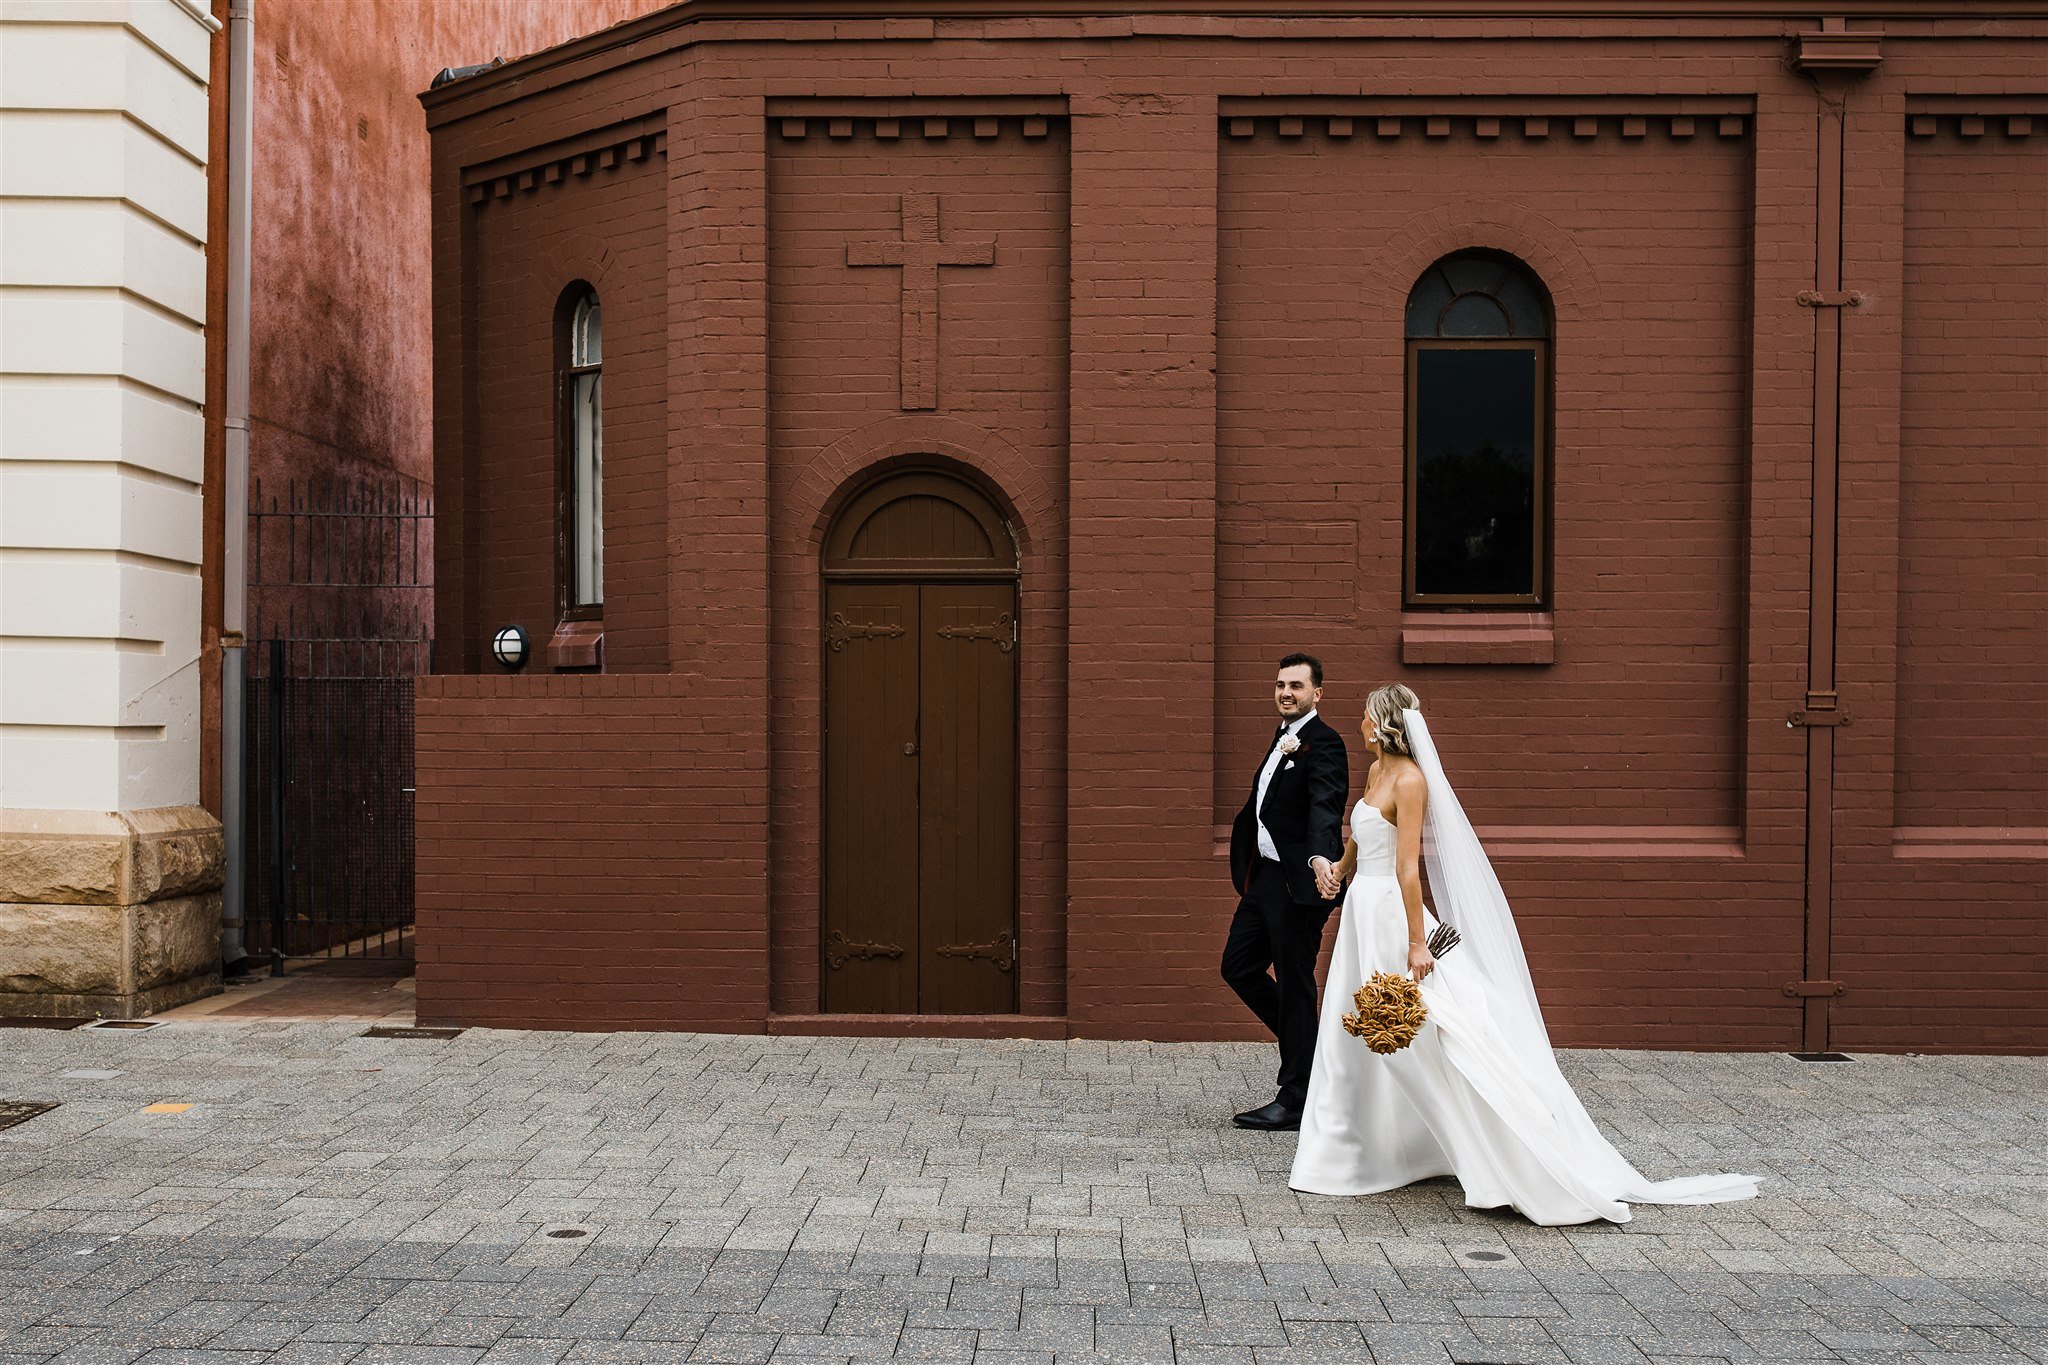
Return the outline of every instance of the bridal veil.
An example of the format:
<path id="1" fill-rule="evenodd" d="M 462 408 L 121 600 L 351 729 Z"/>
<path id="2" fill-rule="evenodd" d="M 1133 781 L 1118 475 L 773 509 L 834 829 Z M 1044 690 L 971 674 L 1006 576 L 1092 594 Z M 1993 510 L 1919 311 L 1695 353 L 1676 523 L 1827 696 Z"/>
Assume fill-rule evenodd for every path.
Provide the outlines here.
<path id="1" fill-rule="evenodd" d="M 1601 1169 L 1601 1183 L 1623 1201 L 1662 1204 L 1714 1203 L 1755 1196 L 1757 1178 L 1744 1175 L 1706 1175 L 1651 1182 L 1634 1169 L 1599 1131 L 1557 1065 L 1510 906 L 1488 858 L 1447 777 L 1426 722 L 1419 709 L 1402 712 L 1411 754 L 1426 776 L 1427 798 L 1422 860 L 1439 920 L 1456 927 L 1471 964 L 1486 977 L 1488 1004 L 1502 1042 L 1581 1159 Z"/>

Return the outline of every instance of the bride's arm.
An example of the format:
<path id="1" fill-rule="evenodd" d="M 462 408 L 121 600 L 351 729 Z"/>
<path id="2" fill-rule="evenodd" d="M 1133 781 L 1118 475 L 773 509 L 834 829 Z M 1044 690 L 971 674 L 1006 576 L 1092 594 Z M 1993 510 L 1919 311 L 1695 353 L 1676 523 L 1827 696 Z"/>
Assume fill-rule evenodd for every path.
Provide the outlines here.
<path id="1" fill-rule="evenodd" d="M 1354 874 L 1357 861 L 1357 842 L 1347 831 L 1343 855 L 1334 868 L 1339 880 L 1347 880 Z"/>
<path id="2" fill-rule="evenodd" d="M 1409 944 L 1409 970 L 1418 983 L 1434 969 L 1435 960 L 1428 947 L 1424 919 L 1420 872 L 1422 836 L 1427 799 L 1427 782 L 1419 768 L 1407 764 L 1407 769 L 1395 782 L 1397 838 L 1396 855 L 1396 873 L 1403 900 Z"/>

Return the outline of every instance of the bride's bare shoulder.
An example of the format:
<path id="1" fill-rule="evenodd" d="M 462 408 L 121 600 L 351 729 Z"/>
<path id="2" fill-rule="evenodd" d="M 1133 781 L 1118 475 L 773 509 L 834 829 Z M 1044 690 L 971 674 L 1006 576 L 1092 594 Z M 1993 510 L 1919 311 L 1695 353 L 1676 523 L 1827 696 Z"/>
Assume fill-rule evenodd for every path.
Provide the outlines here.
<path id="1" fill-rule="evenodd" d="M 1402 756 L 1389 756 L 1381 761 L 1392 765 L 1392 784 L 1399 809 L 1421 813 L 1427 801 L 1427 783 L 1425 774 L 1413 759 Z"/>

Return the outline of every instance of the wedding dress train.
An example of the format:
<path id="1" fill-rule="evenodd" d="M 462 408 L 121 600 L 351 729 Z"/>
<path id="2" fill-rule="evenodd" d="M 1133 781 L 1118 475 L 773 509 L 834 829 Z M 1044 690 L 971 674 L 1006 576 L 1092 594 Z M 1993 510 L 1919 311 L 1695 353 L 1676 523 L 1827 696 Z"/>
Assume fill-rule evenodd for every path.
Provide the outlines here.
<path id="1" fill-rule="evenodd" d="M 1337 1196 L 1365 1195 L 1444 1175 L 1457 1177 L 1470 1207 L 1512 1206 L 1534 1223 L 1551 1225 L 1630 1220 L 1629 1203 L 1700 1204 L 1754 1197 L 1758 1181 L 1744 1175 L 1708 1175 L 1653 1182 L 1640 1175 L 1598 1130 L 1555 1063 L 1506 903 L 1442 773 L 1419 713 L 1409 711 L 1410 740 L 1430 782 L 1424 857 L 1440 910 L 1465 938 L 1420 985 L 1428 1020 L 1408 1048 L 1378 1056 L 1341 1027 L 1354 991 L 1373 973 L 1408 974 L 1408 932 L 1395 866 L 1396 832 L 1376 806 L 1360 799 L 1350 826 L 1358 847 L 1356 874 L 1343 904 L 1290 1185 L 1298 1191 Z"/>

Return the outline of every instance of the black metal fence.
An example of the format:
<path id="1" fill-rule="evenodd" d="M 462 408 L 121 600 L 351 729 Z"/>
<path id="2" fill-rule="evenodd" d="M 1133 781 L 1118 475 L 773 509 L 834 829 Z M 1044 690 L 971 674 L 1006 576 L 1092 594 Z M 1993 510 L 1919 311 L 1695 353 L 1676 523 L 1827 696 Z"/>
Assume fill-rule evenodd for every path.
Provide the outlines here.
<path id="1" fill-rule="evenodd" d="M 266 500 L 259 484 L 252 487 L 250 571 L 251 605 L 247 683 L 247 952 L 281 974 L 287 959 L 321 957 L 401 958 L 413 951 L 413 677 L 431 669 L 431 502 L 423 492 L 398 483 L 310 485 L 294 481 Z"/>

